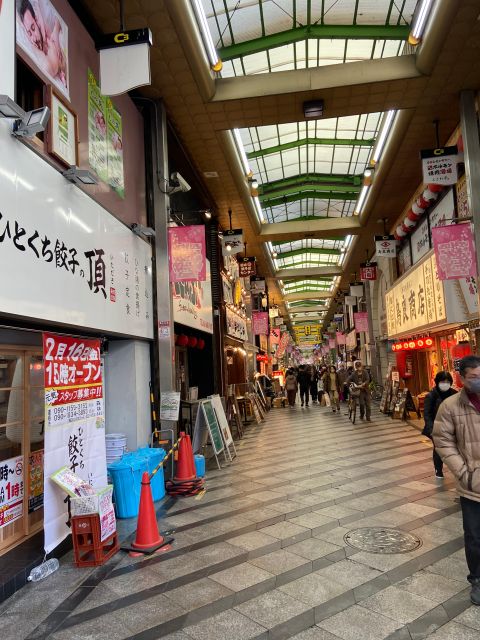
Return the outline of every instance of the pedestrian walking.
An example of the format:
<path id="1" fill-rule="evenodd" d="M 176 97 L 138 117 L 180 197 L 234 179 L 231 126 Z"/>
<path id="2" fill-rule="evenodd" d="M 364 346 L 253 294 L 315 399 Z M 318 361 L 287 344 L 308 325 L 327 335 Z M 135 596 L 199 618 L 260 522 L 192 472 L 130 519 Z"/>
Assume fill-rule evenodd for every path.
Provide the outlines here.
<path id="1" fill-rule="evenodd" d="M 286 374 L 285 381 L 285 389 L 287 396 L 289 406 L 292 407 L 295 405 L 295 402 L 298 388 L 297 379 L 292 369 L 288 369 Z"/>
<path id="2" fill-rule="evenodd" d="M 480 356 L 470 355 L 461 359 L 459 365 L 459 373 L 463 387 L 461 391 L 443 401 L 438 410 L 434 424 L 433 435 L 436 451 L 455 477 L 462 510 L 463 520 L 465 552 L 469 572 L 468 579 L 471 584 L 470 600 L 475 605 L 480 605 Z"/>
<path id="3" fill-rule="evenodd" d="M 347 386 L 346 381 L 347 383 L 348 374 L 343 361 L 339 366 L 337 370 L 338 375 L 340 384 L 340 403 L 346 399 L 346 394 L 348 394 Z"/>
<path id="4" fill-rule="evenodd" d="M 370 375 L 360 360 L 356 360 L 354 364 L 354 370 L 348 379 L 348 384 L 355 384 L 360 391 L 359 399 L 360 411 L 360 419 L 362 420 L 366 418 L 367 422 L 371 422 L 371 400 L 368 386 L 371 380 Z"/>
<path id="5" fill-rule="evenodd" d="M 424 405 L 424 417 L 425 425 L 422 434 L 433 440 L 432 434 L 435 418 L 442 402 L 449 397 L 457 393 L 452 387 L 453 379 L 450 373 L 446 371 L 441 371 L 436 374 L 434 381 L 435 385 L 425 398 Z M 438 478 L 443 478 L 443 462 L 433 445 L 433 462 L 435 470 L 435 476 Z"/>
<path id="6" fill-rule="evenodd" d="M 333 413 L 340 412 L 340 403 L 339 398 L 341 389 L 339 376 L 336 369 L 334 365 L 331 365 L 324 375 L 324 389 L 329 395 L 331 405 Z"/>
<path id="7" fill-rule="evenodd" d="M 310 393 L 313 404 L 316 404 L 318 400 L 318 379 L 319 379 L 317 367 L 313 364 L 311 368 L 310 389 Z"/>
<path id="8" fill-rule="evenodd" d="M 301 365 L 299 369 L 298 377 L 297 379 L 300 391 L 301 406 L 308 406 L 309 404 L 310 377 L 311 375 L 309 370 L 306 365 Z"/>

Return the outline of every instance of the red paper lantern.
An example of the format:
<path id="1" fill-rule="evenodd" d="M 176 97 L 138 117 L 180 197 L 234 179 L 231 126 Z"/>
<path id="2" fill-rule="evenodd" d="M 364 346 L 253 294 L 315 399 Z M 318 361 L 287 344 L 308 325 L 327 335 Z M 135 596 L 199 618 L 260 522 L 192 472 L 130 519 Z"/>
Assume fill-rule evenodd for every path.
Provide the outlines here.
<path id="1" fill-rule="evenodd" d="M 422 195 L 417 199 L 416 203 L 419 208 L 424 210 L 428 208 L 429 206 L 429 201 Z"/>
<path id="2" fill-rule="evenodd" d="M 428 201 L 427 201 L 422 198 L 418 198 L 417 201 L 412 204 L 411 209 L 413 213 L 417 214 L 417 216 L 421 216 L 429 205 Z M 420 204 L 420 200 L 421 202 L 423 204 Z"/>
<path id="3" fill-rule="evenodd" d="M 416 213 L 411 209 L 410 209 L 407 214 L 407 218 L 412 221 L 416 223 L 419 219 L 421 215 Z"/>
<path id="4" fill-rule="evenodd" d="M 409 232 L 416 226 L 417 220 L 413 220 L 411 219 L 407 216 L 404 220 L 402 226 L 403 228 L 407 228 Z"/>
<path id="5" fill-rule="evenodd" d="M 434 184 L 428 184 L 427 186 L 430 191 L 434 193 L 438 193 L 442 192 L 444 188 L 442 185 Z"/>
<path id="6" fill-rule="evenodd" d="M 183 347 L 187 346 L 189 339 L 185 334 L 180 334 L 178 337 L 177 341 L 177 345 Z"/>
<path id="7" fill-rule="evenodd" d="M 205 346 L 205 342 L 204 340 L 200 338 L 197 343 L 197 349 L 202 350 Z"/>
<path id="8" fill-rule="evenodd" d="M 196 337 L 192 336 L 191 335 L 188 339 L 188 347 L 192 348 L 196 347 L 198 340 Z"/>
<path id="9" fill-rule="evenodd" d="M 399 225 L 396 229 L 396 233 L 400 238 L 404 238 L 407 234 L 407 232 L 403 229 L 401 225 Z"/>

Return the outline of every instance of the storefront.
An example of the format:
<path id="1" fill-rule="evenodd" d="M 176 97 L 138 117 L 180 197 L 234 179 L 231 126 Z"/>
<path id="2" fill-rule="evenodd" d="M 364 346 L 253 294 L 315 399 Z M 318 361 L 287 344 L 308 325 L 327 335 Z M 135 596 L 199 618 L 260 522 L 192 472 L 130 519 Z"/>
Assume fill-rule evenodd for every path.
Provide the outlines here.
<path id="1" fill-rule="evenodd" d="M 442 281 L 438 279 L 435 257 L 433 251 L 429 251 L 423 258 L 403 276 L 386 293 L 388 336 L 393 342 L 391 348 L 400 377 L 413 396 L 422 396 L 433 386 L 436 373 L 441 370 L 447 370 L 455 377 L 456 366 L 459 359 L 471 351 L 470 334 L 468 330 L 469 310 L 474 304 L 475 292 L 457 280 Z"/>

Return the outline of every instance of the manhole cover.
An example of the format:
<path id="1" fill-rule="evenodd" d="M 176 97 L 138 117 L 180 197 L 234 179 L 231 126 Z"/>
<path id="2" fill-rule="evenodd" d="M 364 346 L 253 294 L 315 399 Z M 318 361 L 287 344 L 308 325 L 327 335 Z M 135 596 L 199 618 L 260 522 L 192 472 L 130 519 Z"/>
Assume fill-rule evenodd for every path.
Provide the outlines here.
<path id="1" fill-rule="evenodd" d="M 361 528 L 348 532 L 344 537 L 345 542 L 350 546 L 357 549 L 373 553 L 386 554 L 390 554 L 405 553 L 416 549 L 420 547 L 423 542 L 416 536 L 401 530 L 382 527 L 369 527 L 367 528 Z"/>

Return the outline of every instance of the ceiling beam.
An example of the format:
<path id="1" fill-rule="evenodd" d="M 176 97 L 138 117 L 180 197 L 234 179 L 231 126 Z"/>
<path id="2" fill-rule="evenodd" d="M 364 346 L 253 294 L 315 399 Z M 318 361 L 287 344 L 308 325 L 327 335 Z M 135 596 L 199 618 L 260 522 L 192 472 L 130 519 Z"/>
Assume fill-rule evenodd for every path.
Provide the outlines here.
<path id="1" fill-rule="evenodd" d="M 306 138 L 273 146 L 254 151 L 247 153 L 248 159 L 253 159 L 286 151 L 308 145 L 342 146 L 351 146 L 355 147 L 359 146 L 370 147 L 374 145 L 375 139 L 360 139 L 354 138 L 350 139 L 344 138 L 323 138 L 310 137 Z"/>
<path id="2" fill-rule="evenodd" d="M 296 313 L 322 312 L 326 312 L 329 306 L 325 305 L 312 305 L 308 306 L 308 304 L 304 306 L 302 305 L 295 307 L 287 307 L 287 312 L 288 310 L 289 315 Z"/>
<path id="3" fill-rule="evenodd" d="M 261 201 L 263 208 L 272 208 L 290 203 L 308 199 L 317 199 L 325 201 L 352 201 L 357 200 L 359 189 L 353 190 L 353 188 L 348 191 L 341 191 L 336 189 L 332 190 L 327 188 L 317 187 L 309 187 L 304 191 L 298 188 L 291 190 L 293 192 L 289 195 L 280 195 L 277 193 L 271 196 L 262 196 Z"/>
<path id="4" fill-rule="evenodd" d="M 299 280 L 307 278 L 319 278 L 327 276 L 335 276 L 342 275 L 343 271 L 342 267 L 335 265 L 329 266 L 310 267 L 302 268 L 288 268 L 279 270 L 276 272 L 274 277 L 278 280 Z"/>
<path id="5" fill-rule="evenodd" d="M 319 186 L 322 191 L 324 186 L 333 187 L 339 191 L 355 191 L 357 186 L 359 191 L 363 181 L 363 175 L 334 174 L 312 173 L 305 173 L 274 181 L 263 183 L 259 186 L 259 196 L 261 200 L 263 196 L 270 194 L 277 196 L 291 193 L 299 190 L 303 191 L 312 186 Z"/>
<path id="6" fill-rule="evenodd" d="M 299 27 L 237 43 L 219 49 L 218 54 L 223 61 L 231 60 L 238 57 L 247 56 L 309 39 L 331 39 L 406 40 L 410 30 L 409 25 L 356 25 L 314 24 Z"/>
<path id="7" fill-rule="evenodd" d="M 318 218 L 314 220 L 302 221 L 292 221 L 267 224 L 262 224 L 259 236 L 259 240 L 266 242 L 269 241 L 282 241 L 315 237 L 319 238 L 344 236 L 361 233 L 362 227 L 357 216 L 356 217 Z"/>
<path id="8" fill-rule="evenodd" d="M 281 251 L 277 253 L 277 259 L 282 259 L 288 257 L 293 257 L 307 253 L 307 254 L 318 255 L 335 255 L 339 256 L 341 254 L 341 250 L 339 249 L 320 248 L 314 247 L 306 247 L 304 248 L 296 249 L 288 251 Z M 273 243 L 275 248 L 284 243 Z M 322 266 L 321 264 L 316 266 Z"/>
<path id="9" fill-rule="evenodd" d="M 416 58 L 415 54 L 331 65 L 311 68 L 217 79 L 216 84 L 216 92 L 211 102 L 218 102 L 276 95 L 315 91 L 340 87 L 349 87 L 366 84 L 416 78 L 422 75 L 416 66 Z"/>
<path id="10" fill-rule="evenodd" d="M 319 299 L 329 299 L 333 297 L 332 291 L 306 291 L 304 292 L 286 293 L 283 298 L 285 302 L 290 302 L 306 300 Z"/>

